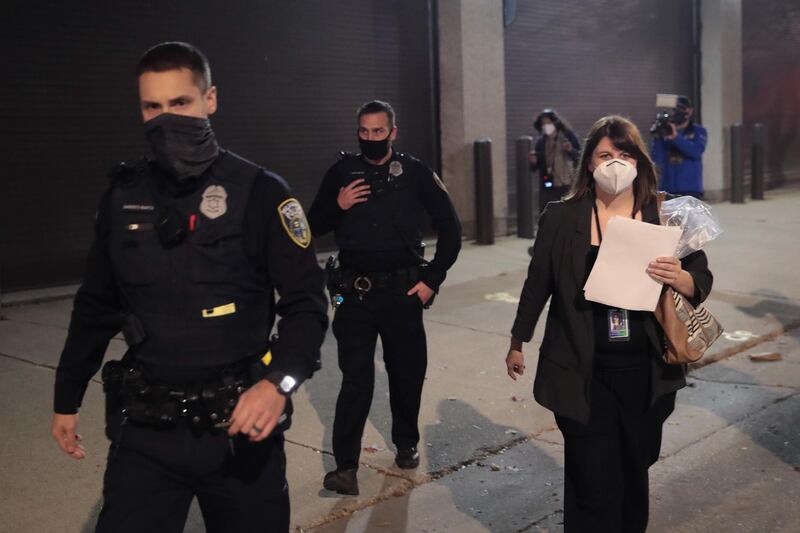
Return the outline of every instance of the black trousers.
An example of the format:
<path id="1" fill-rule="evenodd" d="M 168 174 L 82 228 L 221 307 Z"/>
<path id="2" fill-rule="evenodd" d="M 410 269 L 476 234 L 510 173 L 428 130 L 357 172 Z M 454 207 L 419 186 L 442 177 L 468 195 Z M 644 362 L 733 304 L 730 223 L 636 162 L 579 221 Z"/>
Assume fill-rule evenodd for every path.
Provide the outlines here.
<path id="1" fill-rule="evenodd" d="M 582 424 L 572 419 L 556 415 L 556 421 L 565 441 L 565 469 L 564 524 L 566 533 L 589 532 L 596 533 L 645 532 L 649 514 L 649 484 L 648 469 L 658 458 L 661 446 L 663 423 L 674 407 L 675 394 L 662 396 L 650 407 L 650 362 L 648 356 L 602 356 L 596 354 L 591 388 L 591 412 L 588 424 Z"/>
<path id="2" fill-rule="evenodd" d="M 343 375 L 342 386 L 337 400 L 332 440 L 337 469 L 358 468 L 363 432 L 372 401 L 375 375 L 374 359 L 377 337 L 381 336 L 386 370 L 388 375 L 392 421 L 392 442 L 399 448 L 415 447 L 419 441 L 418 418 L 422 390 L 427 364 L 427 348 L 422 316 L 422 304 L 417 296 L 407 296 L 403 291 L 373 290 L 360 299 L 355 295 L 348 295 L 336 312 L 332 326 L 338 345 L 338 362 Z"/>
<path id="3" fill-rule="evenodd" d="M 227 433 L 194 433 L 184 421 L 171 429 L 156 429 L 129 422 L 121 427 L 118 415 L 108 420 L 107 431 L 112 441 L 108 457 L 103 490 L 104 500 L 96 528 L 97 533 L 155 532 L 160 533 L 183 533 L 192 498 L 197 497 L 207 532 L 277 532 L 284 533 L 289 530 L 290 511 L 285 469 L 284 438 L 279 433 L 259 443 L 251 443 L 244 435 L 233 439 L 234 456 Z"/>

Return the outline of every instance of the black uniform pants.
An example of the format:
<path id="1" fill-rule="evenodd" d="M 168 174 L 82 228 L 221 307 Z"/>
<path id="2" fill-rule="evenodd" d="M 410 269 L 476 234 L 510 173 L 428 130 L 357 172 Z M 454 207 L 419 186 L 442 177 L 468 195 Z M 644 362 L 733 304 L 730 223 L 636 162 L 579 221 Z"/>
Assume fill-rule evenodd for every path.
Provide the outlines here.
<path id="1" fill-rule="evenodd" d="M 288 489 L 285 474 L 284 438 L 278 433 L 259 443 L 251 443 L 244 435 L 232 439 L 235 455 L 231 455 L 231 445 L 226 433 L 212 434 L 208 432 L 196 435 L 183 421 L 171 429 L 156 429 L 129 422 L 121 427 L 114 416 L 106 428 L 112 440 L 104 481 L 104 500 L 96 529 L 98 533 L 154 532 L 182 533 L 192 500 L 196 495 L 208 532 L 237 532 L 288 532 L 290 515 Z"/>
<path id="2" fill-rule="evenodd" d="M 589 532 L 596 533 L 645 532 L 649 514 L 648 468 L 659 458 L 663 423 L 674 407 L 675 393 L 662 396 L 650 407 L 650 362 L 647 356 L 599 356 L 595 357 L 595 368 L 591 385 L 590 418 L 588 424 L 582 424 L 572 419 L 556 415 L 556 421 L 565 441 L 565 472 L 564 519 L 565 533 Z"/>
<path id="3" fill-rule="evenodd" d="M 418 419 L 422 390 L 427 364 L 426 340 L 422 317 L 423 311 L 421 302 L 417 296 L 408 296 L 404 293 L 385 290 L 373 290 L 361 300 L 355 295 L 348 295 L 336 312 L 332 326 L 338 345 L 338 362 L 343 375 L 342 385 L 337 401 L 333 432 L 333 449 L 337 465 L 339 469 L 357 468 L 363 431 L 369 412 L 374 389 L 375 370 L 374 363 L 377 336 L 381 337 L 385 365 L 388 376 L 392 419 L 392 441 L 399 449 L 416 446 L 419 440 Z"/>

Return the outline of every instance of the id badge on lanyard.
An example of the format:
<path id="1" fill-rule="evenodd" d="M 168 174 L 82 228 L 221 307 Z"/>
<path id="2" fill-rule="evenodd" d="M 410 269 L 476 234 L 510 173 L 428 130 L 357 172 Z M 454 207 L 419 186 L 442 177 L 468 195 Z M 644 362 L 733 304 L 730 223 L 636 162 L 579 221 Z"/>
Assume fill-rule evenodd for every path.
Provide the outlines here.
<path id="1" fill-rule="evenodd" d="M 614 308 L 608 310 L 608 340 L 611 342 L 622 342 L 630 340 L 629 321 L 628 311 L 624 309 L 612 309 Z"/>

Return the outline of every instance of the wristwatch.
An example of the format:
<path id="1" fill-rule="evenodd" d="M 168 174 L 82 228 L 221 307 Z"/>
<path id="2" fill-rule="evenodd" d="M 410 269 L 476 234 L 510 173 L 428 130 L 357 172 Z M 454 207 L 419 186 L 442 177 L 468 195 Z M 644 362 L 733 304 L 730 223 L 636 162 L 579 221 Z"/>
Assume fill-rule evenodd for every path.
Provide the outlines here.
<path id="1" fill-rule="evenodd" d="M 296 389 L 298 385 L 298 381 L 291 376 L 279 371 L 272 371 L 263 378 L 275 385 L 279 393 L 287 397 L 291 395 Z"/>

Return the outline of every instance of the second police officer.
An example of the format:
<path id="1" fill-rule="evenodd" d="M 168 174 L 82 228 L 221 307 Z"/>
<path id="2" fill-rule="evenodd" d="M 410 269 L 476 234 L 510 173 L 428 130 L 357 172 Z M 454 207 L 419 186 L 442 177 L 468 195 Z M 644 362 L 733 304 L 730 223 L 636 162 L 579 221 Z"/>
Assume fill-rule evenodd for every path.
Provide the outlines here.
<path id="1" fill-rule="evenodd" d="M 339 161 L 328 170 L 309 212 L 309 221 L 314 237 L 333 231 L 339 251 L 338 266 L 329 262 L 329 288 L 336 311 L 332 328 L 338 344 L 338 359 L 343 378 L 337 402 L 332 438 L 336 469 L 325 476 L 324 488 L 343 494 L 358 495 L 357 473 L 363 431 L 369 413 L 374 387 L 374 359 L 377 337 L 381 337 L 385 365 L 388 376 L 392 417 L 392 440 L 397 449 L 395 461 L 399 468 L 410 469 L 418 467 L 418 416 L 427 363 L 427 348 L 422 316 L 423 308 L 429 306 L 461 248 L 461 225 L 445 186 L 435 173 L 414 157 L 398 152 L 391 146 L 397 135 L 394 110 L 389 103 L 377 100 L 362 104 L 357 113 L 360 155 L 342 153 Z M 423 232 L 426 212 L 438 236 L 435 256 L 429 263 L 424 258 Z"/>

